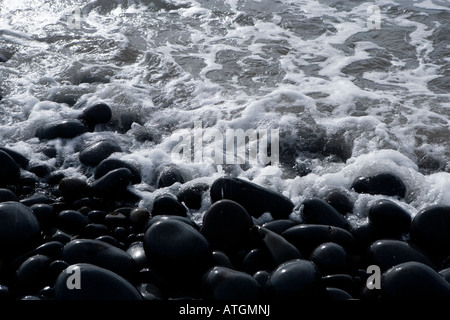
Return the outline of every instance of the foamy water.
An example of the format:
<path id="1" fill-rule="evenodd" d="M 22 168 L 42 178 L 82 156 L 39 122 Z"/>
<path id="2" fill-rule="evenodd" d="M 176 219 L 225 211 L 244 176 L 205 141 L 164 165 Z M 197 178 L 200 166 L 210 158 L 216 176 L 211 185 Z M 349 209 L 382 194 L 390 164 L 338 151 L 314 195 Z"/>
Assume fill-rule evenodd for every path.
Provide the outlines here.
<path id="1" fill-rule="evenodd" d="M 450 64 L 450 4 L 446 1 L 429 0 L 421 1 L 294 1 L 250 0 L 206 1 L 119 0 L 113 1 L 0 0 L 0 53 L 10 60 L 0 64 L 0 143 L 27 155 L 34 162 L 46 163 L 70 175 L 92 179 L 92 169 L 85 169 L 78 160 L 78 153 L 88 143 L 107 138 L 116 140 L 125 151 L 111 156 L 136 163 L 142 171 L 143 183 L 135 187 L 143 194 L 142 206 L 151 206 L 153 198 L 160 193 L 178 190 L 179 185 L 150 192 L 148 186 L 154 183 L 156 166 L 173 161 L 171 153 L 176 143 L 170 138 L 182 130 L 193 130 L 195 121 L 225 133 L 227 129 L 258 130 L 280 129 L 280 163 L 272 166 L 229 164 L 223 168 L 229 174 L 247 179 L 281 192 L 298 204 L 308 197 L 323 196 L 333 188 L 346 190 L 355 203 L 353 221 L 365 220 L 367 205 L 382 196 L 358 194 L 348 190 L 356 177 L 385 171 L 397 174 L 408 186 L 405 201 L 394 200 L 413 214 L 431 204 L 450 204 L 450 128 L 450 80 L 448 72 Z M 47 122 L 76 117 L 84 108 L 98 102 L 106 102 L 113 110 L 113 121 L 75 139 L 41 142 L 34 136 L 37 128 Z M 213 161 L 177 163 L 191 179 L 189 183 L 202 181 L 210 183 L 221 174 Z M 52 160 L 39 152 L 47 144 L 56 146 L 59 154 Z M 370 27 L 368 22 L 378 18 L 379 28 Z M 204 142 L 204 152 L 211 152 L 212 143 Z M 200 214 L 209 206 L 209 200 L 205 198 Z"/>

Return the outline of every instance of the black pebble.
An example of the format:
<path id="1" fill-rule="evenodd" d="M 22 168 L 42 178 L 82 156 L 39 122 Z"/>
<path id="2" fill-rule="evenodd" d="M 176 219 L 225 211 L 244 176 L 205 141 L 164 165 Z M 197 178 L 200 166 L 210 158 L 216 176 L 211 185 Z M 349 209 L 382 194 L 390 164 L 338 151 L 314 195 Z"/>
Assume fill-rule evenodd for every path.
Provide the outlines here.
<path id="1" fill-rule="evenodd" d="M 410 214 L 405 210 L 394 202 L 387 199 L 381 199 L 375 201 L 370 207 L 368 214 L 369 222 L 379 237 L 386 238 L 392 237 L 395 238 L 400 238 L 404 234 L 409 233 L 412 218 Z"/>
<path id="2" fill-rule="evenodd" d="M 88 187 L 87 183 L 83 180 L 79 178 L 64 177 L 59 183 L 58 188 L 61 194 L 64 199 L 70 202 L 80 199 L 84 197 L 88 194 Z"/>
<path id="3" fill-rule="evenodd" d="M 152 216 L 163 215 L 174 215 L 181 216 L 185 217 L 187 213 L 187 209 L 180 203 L 176 197 L 170 194 L 162 194 L 155 197 L 151 214 Z"/>
<path id="4" fill-rule="evenodd" d="M 260 186 L 254 183 L 241 179 L 228 176 L 224 176 L 214 181 L 211 187 L 210 192 L 211 200 L 213 203 L 223 199 L 233 200 L 243 206 L 251 216 L 258 217 L 269 211 L 274 219 L 287 219 L 294 209 L 294 205 L 290 199 L 277 192 L 271 190 Z"/>
<path id="5" fill-rule="evenodd" d="M 20 174 L 20 170 L 19 166 L 9 154 L 4 151 L 0 151 L 0 185 L 2 185 L 7 186 L 5 185 L 16 183 L 19 178 Z"/>
<path id="6" fill-rule="evenodd" d="M 403 182 L 400 178 L 390 173 L 382 173 L 366 177 L 360 177 L 356 179 L 353 183 L 351 187 L 353 189 L 358 193 L 379 194 L 390 196 L 397 196 L 401 198 L 404 198 L 406 194 L 406 187 Z"/>
<path id="7" fill-rule="evenodd" d="M 412 241 L 425 250 L 433 255 L 436 255 L 445 258 L 450 254 L 450 206 L 440 205 L 432 205 L 418 212 L 414 217 L 411 223 L 411 228 L 410 232 L 411 240 Z"/>
<path id="8" fill-rule="evenodd" d="M 320 245 L 311 253 L 310 260 L 315 263 L 318 267 L 322 276 L 326 275 L 344 273 L 351 273 L 351 261 L 349 256 L 346 251 L 343 247 L 336 243 L 331 242 L 327 242 Z"/>
<path id="9" fill-rule="evenodd" d="M 379 296 L 383 300 L 415 300 L 419 301 L 430 300 L 446 300 L 450 299 L 450 285 L 439 273 L 423 263 L 417 262 L 406 262 L 397 265 L 384 272 L 381 277 L 380 290 Z"/>
<path id="10" fill-rule="evenodd" d="M 174 184 L 175 183 L 179 183 L 183 184 L 186 180 L 181 171 L 177 166 L 171 165 L 160 165 L 156 170 L 157 179 L 156 182 L 157 188 L 161 188 L 168 187 Z"/>
<path id="11" fill-rule="evenodd" d="M 186 205 L 188 208 L 197 210 L 201 208 L 202 201 L 203 197 L 203 193 L 209 189 L 209 185 L 202 183 L 198 183 L 186 187 L 181 189 L 177 195 L 178 200 Z"/>
<path id="12" fill-rule="evenodd" d="M 54 287 L 54 295 L 56 300 L 110 300 L 108 301 L 117 300 L 125 301 L 130 300 L 142 300 L 142 297 L 137 289 L 128 281 L 119 275 L 107 269 L 87 263 L 78 263 L 70 266 L 66 269 L 62 271 L 56 280 Z M 80 289 L 73 288 L 69 288 L 67 283 L 71 283 L 70 276 L 75 277 L 75 273 L 79 271 Z M 76 271 L 72 268 L 80 268 Z M 72 283 L 75 283 L 75 279 Z"/>
<path id="13" fill-rule="evenodd" d="M 107 158 L 112 154 L 118 152 L 122 152 L 122 148 L 115 142 L 111 140 L 102 140 L 92 144 L 88 146 L 79 153 L 79 159 L 81 163 L 87 166 L 96 166 L 102 161 Z"/>
<path id="14" fill-rule="evenodd" d="M 210 243 L 213 249 L 222 250 L 227 253 L 234 252 L 241 248 L 245 247 L 245 244 L 250 234 L 250 229 L 253 224 L 251 217 L 241 205 L 231 200 L 221 200 L 214 203 L 205 213 L 203 217 L 203 222 L 200 231 Z"/>
<path id="15" fill-rule="evenodd" d="M 329 225 L 345 229 L 349 228 L 349 225 L 346 220 L 337 210 L 324 200 L 317 198 L 312 198 L 306 200 L 302 203 L 303 207 L 302 215 L 304 223 L 309 224 L 318 224 Z"/>
<path id="16" fill-rule="evenodd" d="M 80 135 L 89 131 L 88 127 L 83 123 L 79 120 L 73 119 L 63 120 L 43 125 L 37 130 L 36 135 L 40 140 L 47 140 L 59 138 L 63 138 L 68 139 L 76 137 Z"/>
<path id="17" fill-rule="evenodd" d="M 97 180 L 96 180 L 91 184 L 91 188 L 94 196 L 102 198 L 116 198 L 121 195 L 119 193 L 124 191 L 131 183 L 132 174 L 129 169 L 124 168 L 120 168 L 111 171 L 104 176 Z"/>
<path id="18" fill-rule="evenodd" d="M 29 159 L 26 156 L 19 152 L 9 148 L 4 147 L 0 147 L 0 150 L 6 152 L 21 168 L 26 169 L 27 169 L 29 163 Z"/>
<path id="19" fill-rule="evenodd" d="M 353 212 L 353 207 L 354 205 L 348 194 L 341 190 L 333 190 L 327 194 L 324 200 L 337 210 L 340 213 L 344 216 L 348 214 Z"/>
<path id="20" fill-rule="evenodd" d="M 18 203 L 19 199 L 15 194 L 15 193 L 8 189 L 2 188 L 0 188 L 0 202 L 14 201 Z"/>
<path id="21" fill-rule="evenodd" d="M 45 204 L 39 203 L 41 204 L 35 204 L 31 206 L 30 207 L 30 208 L 37 219 L 40 225 L 41 229 L 45 229 L 50 227 L 54 225 L 57 216 L 54 211 L 52 206 L 49 204 Z"/>
<path id="22" fill-rule="evenodd" d="M 98 179 L 102 177 L 106 174 L 115 169 L 121 168 L 125 168 L 129 169 L 132 174 L 132 184 L 139 184 L 141 181 L 141 174 L 139 170 L 133 165 L 129 163 L 119 159 L 105 159 L 100 162 L 95 169 L 94 178 Z"/>
<path id="23" fill-rule="evenodd" d="M 233 300 L 231 301 L 241 300 L 254 301 L 259 299 L 259 283 L 250 275 L 246 273 L 228 268 L 216 266 L 206 272 L 202 282 L 206 299 L 212 299 L 216 301 Z"/>
<path id="24" fill-rule="evenodd" d="M 275 300 L 319 299 L 325 297 L 325 288 L 322 287 L 320 274 L 316 265 L 311 261 L 300 259 L 287 261 L 276 268 L 271 274 L 264 287 L 265 296 L 269 299 Z"/>
<path id="25" fill-rule="evenodd" d="M 399 264 L 410 261 L 414 261 L 422 263 L 434 268 L 433 264 L 429 258 L 412 245 L 404 241 L 388 239 L 384 239 L 373 242 L 368 249 L 367 258 L 368 264 L 378 265 L 383 272 L 392 267 Z"/>
<path id="26" fill-rule="evenodd" d="M 42 254 L 38 254 L 28 258 L 21 265 L 18 269 L 16 273 L 16 280 L 17 290 L 19 290 L 20 294 L 30 294 L 37 293 L 38 289 L 40 289 L 47 285 L 51 284 L 50 277 L 50 272 L 49 266 L 51 262 L 50 258 Z"/>
<path id="27" fill-rule="evenodd" d="M 79 234 L 84 230 L 85 226 L 89 223 L 89 219 L 84 215 L 78 211 L 74 210 L 64 210 L 59 212 L 57 220 L 58 226 L 60 229 L 66 231 L 70 233 Z"/>
<path id="28" fill-rule="evenodd" d="M 99 103 L 88 107 L 82 111 L 82 112 L 79 117 L 81 119 L 87 122 L 90 126 L 94 126 L 98 124 L 107 123 L 111 120 L 112 116 L 112 111 L 110 107 L 106 104 L 104 103 Z"/>
<path id="29" fill-rule="evenodd" d="M 280 220 L 275 220 L 264 223 L 262 226 L 263 227 L 276 233 L 281 235 L 283 232 L 292 227 L 298 224 L 294 221 L 289 219 L 278 219 Z"/>

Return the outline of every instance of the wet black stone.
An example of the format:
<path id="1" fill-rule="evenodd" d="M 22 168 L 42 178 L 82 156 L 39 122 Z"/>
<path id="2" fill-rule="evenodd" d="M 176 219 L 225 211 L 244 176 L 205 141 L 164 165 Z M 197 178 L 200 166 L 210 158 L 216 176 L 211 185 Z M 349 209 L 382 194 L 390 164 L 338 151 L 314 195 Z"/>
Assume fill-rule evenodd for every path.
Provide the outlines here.
<path id="1" fill-rule="evenodd" d="M 302 203 L 303 207 L 302 215 L 304 223 L 309 224 L 316 224 L 329 225 L 337 227 L 348 230 L 349 226 L 345 218 L 334 208 L 324 200 L 317 198 L 312 198 L 306 200 Z"/>
<path id="2" fill-rule="evenodd" d="M 375 201 L 370 207 L 368 214 L 369 222 L 379 237 L 399 237 L 409 232 L 412 219 L 410 214 L 396 203 L 386 199 L 381 199 Z"/>
<path id="3" fill-rule="evenodd" d="M 213 263 L 216 266 L 226 267 L 229 268 L 234 269 L 233 265 L 229 257 L 222 251 L 218 250 L 214 250 L 211 255 Z"/>
<path id="4" fill-rule="evenodd" d="M 163 295 L 159 289 L 154 285 L 150 283 L 140 283 L 140 284 L 136 286 L 142 296 L 144 300 L 153 301 L 159 301 L 163 299 Z"/>
<path id="5" fill-rule="evenodd" d="M 304 257 L 309 257 L 312 251 L 321 244 L 328 242 L 333 242 L 338 244 L 345 248 L 346 251 L 350 254 L 354 248 L 355 242 L 353 235 L 348 231 L 339 227 L 313 224 L 301 224 L 285 230 L 282 235 L 285 239 L 294 245 Z"/>
<path id="6" fill-rule="evenodd" d="M 0 53 L 0 63 L 3 63 L 9 60 L 4 54 Z"/>
<path id="7" fill-rule="evenodd" d="M 60 212 L 59 213 L 57 219 L 58 227 L 63 230 L 64 230 L 70 233 L 79 234 L 84 230 L 85 226 L 89 223 L 89 219 L 84 215 L 78 211 L 74 210 L 65 210 Z"/>
<path id="8" fill-rule="evenodd" d="M 406 187 L 403 182 L 400 178 L 390 173 L 382 173 L 371 176 L 365 177 L 360 177 L 356 179 L 352 184 L 351 188 L 355 190 L 356 193 L 380 194 L 390 196 L 397 196 L 401 198 L 404 198 L 406 194 Z"/>
<path id="9" fill-rule="evenodd" d="M 54 225 L 57 216 L 54 211 L 52 206 L 48 204 L 35 204 L 31 206 L 30 207 L 30 208 L 37 219 L 42 229 L 45 229 L 50 227 Z"/>
<path id="10" fill-rule="evenodd" d="M 199 273 L 203 274 L 204 270 L 208 265 L 210 257 L 210 247 L 208 242 L 200 232 L 188 224 L 174 219 L 168 219 L 159 221 L 151 225 L 145 233 L 143 244 L 145 252 L 150 264 L 163 271 L 172 271 L 181 267 L 186 272 Z"/>
<path id="11" fill-rule="evenodd" d="M 149 219 L 151 215 L 149 211 L 147 209 L 139 207 L 135 207 L 137 208 L 132 209 L 129 215 L 130 222 L 137 226 L 145 225 Z"/>
<path id="12" fill-rule="evenodd" d="M 40 151 L 49 158 L 55 158 L 57 155 L 57 150 L 55 146 L 46 146 Z"/>
<path id="13" fill-rule="evenodd" d="M 199 184 L 194 184 L 181 189 L 177 195 L 177 197 L 180 202 L 185 204 L 188 208 L 197 210 L 201 208 L 202 201 L 204 192 L 205 192 L 209 189 L 209 185 L 202 183 L 197 183 Z"/>
<path id="14" fill-rule="evenodd" d="M 270 273 L 266 270 L 259 270 L 253 274 L 253 276 L 258 282 L 261 288 L 263 288 L 265 285 L 267 281 L 270 277 Z"/>
<path id="15" fill-rule="evenodd" d="M 157 215 L 159 216 L 152 217 L 148 220 L 146 224 L 145 229 L 146 230 L 154 224 L 161 221 L 172 220 L 176 220 L 180 221 L 189 225 L 195 229 L 198 230 L 200 229 L 196 223 L 194 221 L 187 217 L 176 216 L 170 215 Z"/>
<path id="16" fill-rule="evenodd" d="M 222 250 L 227 253 L 233 252 L 244 247 L 250 233 L 250 229 L 253 224 L 251 217 L 241 205 L 231 200 L 221 200 L 214 203 L 205 213 L 203 217 L 203 222 L 200 231 L 202 234 L 208 241 L 213 249 Z"/>
<path id="17" fill-rule="evenodd" d="M 327 287 L 326 289 L 327 295 L 329 300 L 333 301 L 352 300 L 353 298 L 349 293 L 344 290 L 337 288 L 331 287 Z"/>
<path id="18" fill-rule="evenodd" d="M 31 257 L 25 260 L 18 269 L 16 273 L 16 282 L 17 290 L 22 294 L 30 294 L 35 293 L 41 288 L 51 283 L 50 278 L 49 266 L 51 262 L 50 258 L 42 254 L 38 254 Z"/>
<path id="19" fill-rule="evenodd" d="M 315 263 L 318 267 L 322 276 L 326 275 L 342 273 L 347 273 L 351 272 L 351 263 L 350 258 L 344 248 L 338 244 L 332 242 L 328 242 L 320 245 L 311 253 L 310 260 Z"/>
<path id="20" fill-rule="evenodd" d="M 381 239 L 383 240 L 378 240 L 371 244 L 368 250 L 367 257 L 368 264 L 378 265 L 383 272 L 392 267 L 399 264 L 410 261 L 414 261 L 422 263 L 434 268 L 433 264 L 427 256 L 410 244 L 404 241 L 387 239 Z"/>
<path id="21" fill-rule="evenodd" d="M 34 246 L 39 239 L 40 231 L 40 227 L 38 221 L 30 208 L 18 202 L 9 202 L 0 203 L 0 258 L 6 256 L 17 255 L 21 252 Z"/>
<path id="22" fill-rule="evenodd" d="M 126 251 L 132 258 L 135 262 L 139 270 L 143 268 L 148 265 L 148 261 L 147 257 L 145 253 L 144 246 L 142 241 L 137 241 L 129 245 Z"/>
<path id="23" fill-rule="evenodd" d="M 223 199 L 233 200 L 243 206 L 251 216 L 258 217 L 269 211 L 274 219 L 286 219 L 292 213 L 294 206 L 291 200 L 279 193 L 245 180 L 228 176 L 224 176 L 216 180 L 212 185 L 210 191 L 211 200 L 213 203 Z"/>
<path id="24" fill-rule="evenodd" d="M 55 241 L 48 241 L 38 246 L 38 247 L 31 251 L 31 254 L 36 255 L 44 255 L 52 259 L 56 259 L 60 257 L 61 251 L 64 246 L 61 242 Z"/>
<path id="25" fill-rule="evenodd" d="M 71 289 L 68 288 L 67 283 L 72 281 L 68 278 L 74 274 L 73 269 L 66 269 L 61 272 L 56 281 L 54 287 L 55 300 L 120 300 L 124 301 L 129 300 L 142 300 L 142 297 L 137 289 L 128 281 L 119 275 L 107 269 L 87 263 L 79 263 L 69 266 L 69 268 L 79 268 L 80 282 L 81 290 Z"/>
<path id="26" fill-rule="evenodd" d="M 110 230 L 106 225 L 99 223 L 90 223 L 85 226 L 85 227 L 82 233 L 85 238 L 92 239 L 98 238 L 105 235 L 109 235 L 110 234 Z M 114 243 L 109 243 L 114 245 L 118 242 L 117 241 L 116 239 Z"/>
<path id="27" fill-rule="evenodd" d="M 77 239 L 71 241 L 64 246 L 61 255 L 63 260 L 70 264 L 83 263 L 87 263 L 107 269 L 127 279 L 132 279 L 136 276 L 138 271 L 136 263 L 133 259 L 127 252 L 105 242 L 93 239 Z"/>
<path id="28" fill-rule="evenodd" d="M 91 185 L 91 188 L 94 196 L 102 198 L 117 198 L 121 192 L 124 192 L 126 188 L 130 185 L 132 176 L 130 170 L 124 168 L 120 168 L 111 171 L 104 176 L 99 179 L 94 181 Z"/>
<path id="29" fill-rule="evenodd" d="M 340 190 L 332 190 L 331 192 L 327 194 L 324 200 L 328 203 L 340 213 L 344 216 L 348 214 L 353 212 L 353 207 L 354 205 L 352 201 L 349 197 L 344 191 Z"/>
<path id="30" fill-rule="evenodd" d="M 29 165 L 28 167 L 28 171 L 34 173 L 37 177 L 42 178 L 47 176 L 52 172 L 53 168 L 46 164 L 42 163 L 38 163 L 38 164 Z"/>
<path id="31" fill-rule="evenodd" d="M 161 188 L 168 187 L 174 184 L 175 183 L 179 183 L 183 184 L 186 180 L 181 171 L 179 168 L 173 165 L 160 165 L 156 170 L 157 179 L 156 182 L 157 188 Z"/>
<path id="32" fill-rule="evenodd" d="M 246 273 L 228 268 L 216 266 L 206 272 L 202 281 L 205 297 L 216 301 L 233 300 L 246 300 L 250 301 L 259 299 L 259 283 L 250 275 Z"/>
<path id="33" fill-rule="evenodd" d="M 91 223 L 103 223 L 106 215 L 107 214 L 105 211 L 99 210 L 91 210 L 87 215 L 88 218 Z"/>
<path id="34" fill-rule="evenodd" d="M 32 194 L 33 195 L 27 197 L 24 199 L 20 200 L 20 203 L 26 206 L 31 207 L 32 205 L 39 204 L 49 204 L 53 201 L 52 200 L 47 194 L 36 192 L 38 193 Z"/>
<path id="35" fill-rule="evenodd" d="M 70 202 L 80 199 L 84 197 L 88 194 L 88 187 L 87 183 L 83 180 L 78 178 L 67 177 L 62 179 L 59 183 L 58 188 L 61 194 L 64 199 Z"/>
<path id="36" fill-rule="evenodd" d="M 416 300 L 420 301 L 429 300 L 446 300 L 450 299 L 450 284 L 439 273 L 423 263 L 417 262 L 405 262 L 392 267 L 382 274 L 379 293 L 380 299 L 385 300 Z"/>
<path id="37" fill-rule="evenodd" d="M 287 261 L 297 259 L 302 259 L 303 257 L 300 253 L 295 246 L 288 242 L 285 238 L 278 234 L 263 227 L 257 226 L 253 226 L 252 229 L 253 234 L 257 234 L 260 238 L 264 246 L 270 254 L 270 255 L 276 267 L 277 266 Z"/>
<path id="38" fill-rule="evenodd" d="M 112 111 L 110 107 L 106 104 L 104 103 L 99 103 L 88 107 L 83 110 L 79 117 L 81 119 L 87 122 L 89 125 L 94 126 L 97 124 L 107 123 L 111 120 L 112 116 Z"/>
<path id="39" fill-rule="evenodd" d="M 50 173 L 47 179 L 47 182 L 51 185 L 56 185 L 60 183 L 62 179 L 66 177 L 64 173 L 63 172 L 55 171 Z"/>
<path id="40" fill-rule="evenodd" d="M 283 232 L 298 224 L 294 221 L 289 219 L 278 219 L 280 220 L 275 220 L 268 222 L 265 223 L 261 226 L 276 233 L 281 235 Z"/>
<path id="41" fill-rule="evenodd" d="M 277 266 L 274 261 L 270 253 L 267 249 L 263 248 L 256 248 L 248 252 L 244 258 L 242 264 L 242 270 L 249 274 L 254 273 L 260 270 L 267 270 L 271 271 Z"/>
<path id="42" fill-rule="evenodd" d="M 4 185 L 13 184 L 19 179 L 20 174 L 20 170 L 19 166 L 9 154 L 5 152 L 0 150 L 0 185 Z"/>
<path id="43" fill-rule="evenodd" d="M 311 261 L 300 259 L 296 259 L 284 263 L 277 267 L 271 274 L 264 287 L 266 298 L 274 300 L 301 299 L 315 299 L 324 298 L 326 293 L 320 282 L 321 279 L 319 271 L 316 265 Z"/>
<path id="44" fill-rule="evenodd" d="M 450 283 L 450 268 L 446 268 L 439 271 L 439 273 L 440 275 L 444 277 L 446 281 Z"/>
<path id="45" fill-rule="evenodd" d="M 21 168 L 26 169 L 27 169 L 29 163 L 29 159 L 26 156 L 19 152 L 9 148 L 5 147 L 0 147 L 0 150 L 6 152 Z"/>
<path id="46" fill-rule="evenodd" d="M 71 119 L 67 120 L 63 120 L 43 125 L 36 131 L 36 136 L 41 140 L 49 140 L 59 138 L 68 139 L 76 137 L 80 135 L 89 131 L 89 128 L 83 123 L 79 120 L 75 119 Z"/>
<path id="47" fill-rule="evenodd" d="M 132 184 L 139 184 L 141 181 L 141 174 L 139 170 L 133 165 L 122 160 L 116 159 L 106 159 L 101 161 L 95 169 L 94 178 L 98 179 L 102 177 L 111 171 L 117 169 L 121 168 L 125 168 L 129 169 L 132 175 Z"/>
<path id="48" fill-rule="evenodd" d="M 359 282 L 352 275 L 346 274 L 331 274 L 322 276 L 322 282 L 323 286 L 328 287 L 332 287 L 341 289 L 347 292 L 352 295 L 359 295 L 361 286 Z"/>
<path id="49" fill-rule="evenodd" d="M 410 235 L 411 241 L 431 254 L 439 256 L 443 258 L 447 257 L 450 253 L 450 206 L 438 205 L 432 205 L 418 212 L 414 217 L 411 223 Z"/>
<path id="50" fill-rule="evenodd" d="M 72 237 L 72 236 L 65 232 L 61 230 L 57 229 L 52 229 L 53 233 L 52 231 L 50 239 L 52 241 L 57 241 L 62 243 L 65 244 L 71 241 Z"/>
<path id="51" fill-rule="evenodd" d="M 11 292 L 8 286 L 6 285 L 0 284 L 0 300 L 10 300 L 12 297 Z"/>
<path id="52" fill-rule="evenodd" d="M 0 202 L 14 201 L 18 203 L 19 199 L 15 194 L 15 193 L 8 189 L 4 188 L 0 188 Z"/>
<path id="53" fill-rule="evenodd" d="M 111 140 L 102 140 L 92 144 L 88 146 L 79 153 L 79 159 L 81 163 L 87 166 L 96 166 L 112 154 L 118 152 L 122 152 L 122 148 L 115 142 Z"/>
<path id="54" fill-rule="evenodd" d="M 186 217 L 187 213 L 187 209 L 180 203 L 176 197 L 170 194 L 162 194 L 155 197 L 151 214 L 152 216 L 163 215 L 173 215 Z"/>
<path id="55" fill-rule="evenodd" d="M 107 243 L 120 249 L 123 249 L 120 242 L 112 236 L 108 234 L 103 234 L 99 236 L 94 239 L 100 241 Z"/>

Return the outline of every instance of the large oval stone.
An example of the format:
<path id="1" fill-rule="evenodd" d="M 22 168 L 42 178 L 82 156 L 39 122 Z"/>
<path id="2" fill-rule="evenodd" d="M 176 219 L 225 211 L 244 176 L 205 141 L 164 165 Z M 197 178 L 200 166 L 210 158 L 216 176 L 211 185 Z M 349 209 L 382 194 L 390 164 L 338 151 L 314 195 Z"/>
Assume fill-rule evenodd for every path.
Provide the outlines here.
<path id="1" fill-rule="evenodd" d="M 78 240 L 73 240 L 66 244 L 63 249 L 61 255 L 63 260 L 70 264 L 83 263 L 87 263 L 101 267 L 110 270 L 127 279 L 133 279 L 137 272 L 137 265 L 131 256 L 126 252 L 118 248 L 103 241 L 91 239 L 76 239 Z"/>
<path id="2" fill-rule="evenodd" d="M 94 195 L 101 198 L 109 198 L 118 197 L 119 193 L 124 191 L 130 185 L 132 177 L 130 170 L 124 168 L 120 168 L 111 171 L 104 176 L 99 179 L 94 181 L 91 185 L 91 188 Z"/>
<path id="3" fill-rule="evenodd" d="M 84 263 L 79 263 L 71 265 L 62 271 L 57 278 L 54 287 L 54 292 L 55 300 L 121 300 L 125 301 L 130 300 L 142 300 L 142 297 L 137 289 L 128 281 L 119 275 L 107 269 L 95 265 Z M 75 287 L 79 285 L 79 288 Z"/>
<path id="4" fill-rule="evenodd" d="M 303 222 L 307 224 L 317 224 L 330 225 L 344 229 L 348 228 L 348 224 L 346 220 L 337 210 L 324 200 L 317 198 L 306 199 L 302 204 L 303 206 L 303 211 L 302 213 L 304 221 Z"/>
<path id="5" fill-rule="evenodd" d="M 294 205 L 290 199 L 279 193 L 245 180 L 228 176 L 224 176 L 216 180 L 212 185 L 210 191 L 211 200 L 213 203 L 223 199 L 228 199 L 236 202 L 243 206 L 251 216 L 258 217 L 269 211 L 274 219 L 287 219 L 293 210 Z"/>
<path id="6" fill-rule="evenodd" d="M 202 225 L 200 231 L 202 234 L 208 241 L 213 249 L 218 250 L 222 250 L 228 253 L 233 252 L 244 247 L 250 232 L 253 222 L 250 216 L 244 208 L 239 204 L 230 200 L 221 200 L 215 203 L 204 213 Z"/>
<path id="7" fill-rule="evenodd" d="M 68 139 L 73 138 L 89 131 L 89 128 L 83 123 L 79 120 L 75 119 L 71 119 L 67 120 L 63 120 L 46 124 L 37 129 L 36 136 L 41 140 L 47 140 L 59 138 L 63 138 Z"/>
<path id="8" fill-rule="evenodd" d="M 7 256 L 14 254 L 18 255 L 23 250 L 31 248 L 39 238 L 40 232 L 40 227 L 38 221 L 30 208 L 18 202 L 7 201 L 0 204 L 0 257 Z"/>
<path id="9" fill-rule="evenodd" d="M 79 157 L 80 162 L 85 165 L 90 166 L 95 166 L 99 164 L 103 160 L 107 158 L 112 154 L 116 152 L 122 152 L 122 148 L 115 142 L 110 140 L 103 140 L 94 143 L 88 146 L 80 152 Z"/>
<path id="10" fill-rule="evenodd" d="M 15 182 L 19 179 L 20 175 L 20 169 L 18 165 L 10 155 L 9 155 L 5 152 L 0 150 L 0 185 L 7 185 Z"/>
<path id="11" fill-rule="evenodd" d="M 366 193 L 374 195 L 379 194 L 390 196 L 397 196 L 401 198 L 404 198 L 406 194 L 406 187 L 403 182 L 400 178 L 390 173 L 381 173 L 366 177 L 358 177 L 352 184 L 351 188 L 355 190 L 358 193 Z"/>
<path id="12" fill-rule="evenodd" d="M 141 182 L 141 174 L 138 168 L 131 164 L 122 160 L 118 159 L 103 159 L 98 165 L 95 170 L 94 179 L 98 179 L 102 177 L 111 171 L 117 169 L 121 168 L 125 168 L 129 169 L 132 174 L 132 183 L 137 184 Z"/>
<path id="13" fill-rule="evenodd" d="M 396 203 L 387 199 L 381 199 L 375 201 L 370 207 L 368 214 L 368 218 L 369 222 L 378 236 L 386 238 L 392 237 L 393 238 L 398 238 L 409 232 L 412 218 L 410 214 Z"/>

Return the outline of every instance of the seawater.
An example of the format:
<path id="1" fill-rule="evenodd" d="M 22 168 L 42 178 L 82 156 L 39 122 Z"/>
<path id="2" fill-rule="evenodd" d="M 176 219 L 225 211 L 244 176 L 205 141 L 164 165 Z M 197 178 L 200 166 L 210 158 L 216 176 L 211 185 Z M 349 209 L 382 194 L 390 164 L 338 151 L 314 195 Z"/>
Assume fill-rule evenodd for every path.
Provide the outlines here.
<path id="1" fill-rule="evenodd" d="M 154 190 L 155 170 L 161 163 L 173 163 L 171 154 L 177 143 L 171 137 L 193 129 L 196 122 L 217 132 L 229 130 L 279 130 L 279 162 L 268 165 L 257 163 L 229 164 L 223 168 L 227 174 L 250 180 L 286 195 L 298 206 L 309 197 L 322 197 L 334 188 L 344 190 L 355 203 L 354 213 L 348 217 L 354 224 L 366 220 L 369 203 L 386 196 L 358 194 L 349 189 L 355 177 L 388 171 L 399 176 L 407 186 L 407 196 L 404 200 L 392 199 L 413 215 L 431 204 L 450 204 L 450 128 L 450 3 L 443 0 L 308 1 L 266 0 L 96 0 L 92 1 L 76 0 L 0 0 L 0 54 L 9 59 L 0 66 L 0 144 L 21 152 L 36 163 L 46 163 L 67 174 L 92 181 L 93 169 L 82 167 L 77 155 L 87 144 L 103 139 L 115 139 L 125 151 L 110 156 L 134 163 L 142 171 L 143 183 L 134 187 L 144 196 L 140 205 L 151 208 L 154 197 L 165 192 L 176 192 L 180 185 Z M 34 134 L 43 123 L 76 117 L 84 108 L 98 102 L 106 102 L 113 109 L 113 119 L 93 132 L 68 140 L 39 141 Z M 213 181 L 222 174 L 213 161 L 177 163 L 192 183 Z M 40 150 L 49 145 L 55 146 L 58 151 L 56 158 L 47 158 Z M 206 196 L 202 208 L 194 214 L 198 221 L 210 204 Z M 213 142 L 203 141 L 202 150 L 211 153 Z"/>

